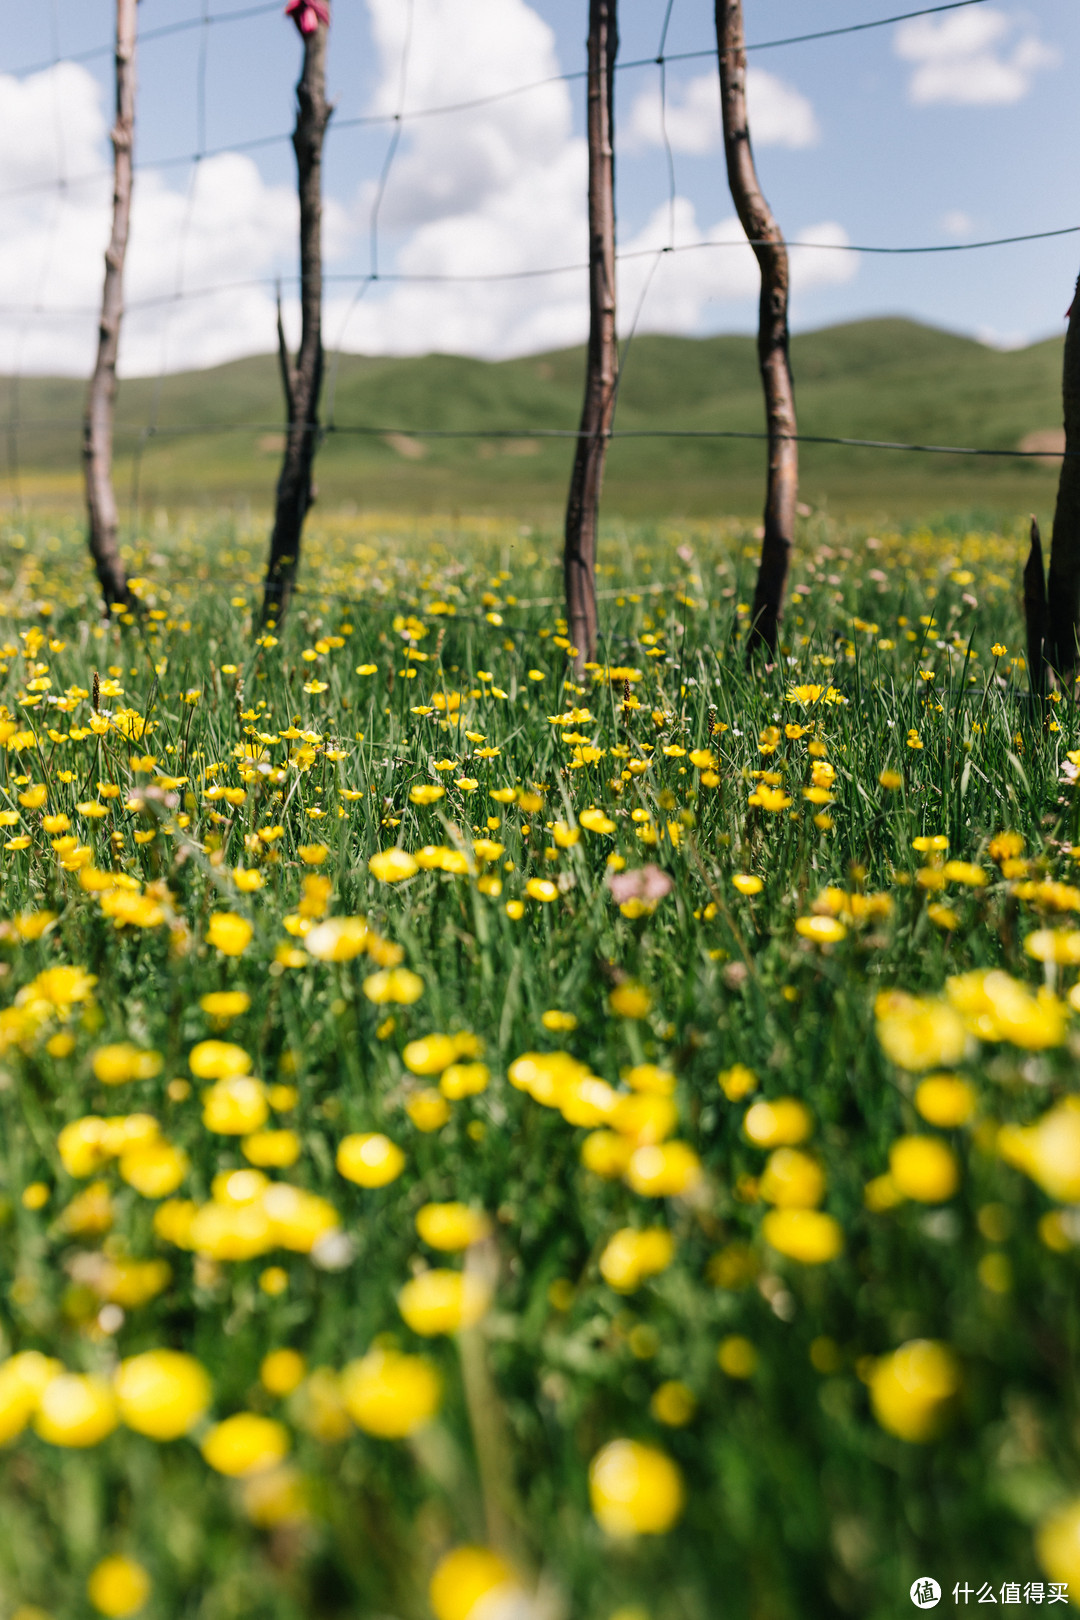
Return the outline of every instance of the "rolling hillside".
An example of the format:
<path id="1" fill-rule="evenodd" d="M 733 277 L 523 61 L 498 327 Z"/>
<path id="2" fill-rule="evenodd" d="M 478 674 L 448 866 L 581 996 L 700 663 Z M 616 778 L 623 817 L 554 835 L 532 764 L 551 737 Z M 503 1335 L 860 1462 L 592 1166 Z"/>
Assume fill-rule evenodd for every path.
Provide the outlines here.
<path id="1" fill-rule="evenodd" d="M 336 431 L 324 444 L 317 469 L 322 503 L 367 509 L 462 510 L 552 519 L 561 511 L 572 449 L 568 440 L 425 440 L 411 436 L 417 428 L 573 428 L 578 417 L 584 353 L 574 349 L 497 363 L 440 355 L 405 360 L 343 356 L 332 381 Z M 877 319 L 800 335 L 792 344 L 801 432 L 1009 448 L 1060 423 L 1060 339 L 1007 353 L 901 319 Z M 118 406 L 118 495 L 126 504 L 132 485 L 132 452 L 152 421 L 157 431 L 145 440 L 140 476 L 143 505 L 271 501 L 280 447 L 281 398 L 276 359 L 264 355 L 207 371 L 123 382 Z M 1057 465 L 804 446 L 802 454 L 803 498 L 845 514 L 915 516 L 967 508 L 998 512 L 1052 504 Z M 633 344 L 619 401 L 619 428 L 761 429 L 762 409 L 753 339 L 727 336 L 697 340 L 643 335 Z M 764 447 L 755 442 L 659 439 L 616 442 L 609 456 L 605 513 L 632 518 L 754 513 L 761 503 Z M 85 385 L 76 379 L 1 379 L 0 498 L 44 502 L 79 499 L 79 422 Z M 394 430 L 388 433 L 350 434 L 349 428 Z"/>

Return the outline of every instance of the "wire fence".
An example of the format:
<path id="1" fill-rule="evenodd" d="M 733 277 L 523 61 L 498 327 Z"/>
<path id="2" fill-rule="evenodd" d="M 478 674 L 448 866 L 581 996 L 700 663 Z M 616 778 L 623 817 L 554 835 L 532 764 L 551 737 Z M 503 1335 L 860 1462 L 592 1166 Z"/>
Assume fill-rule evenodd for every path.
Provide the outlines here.
<path id="1" fill-rule="evenodd" d="M 329 333 L 324 425 L 315 430 L 322 436 L 440 440 L 576 440 L 580 429 L 523 424 L 495 428 L 374 425 L 338 421 L 336 412 L 340 366 L 351 320 L 374 285 L 486 285 L 585 275 L 589 265 L 581 261 L 459 273 L 424 273 L 383 267 L 382 215 L 404 134 L 411 124 L 490 107 L 559 83 L 581 83 L 588 75 L 577 69 L 502 88 L 489 94 L 436 105 L 408 106 L 415 0 L 408 0 L 393 109 L 331 120 L 328 136 L 350 129 L 388 129 L 389 137 L 373 188 L 367 228 L 368 265 L 365 271 L 327 273 L 326 284 L 354 290 L 335 331 Z M 183 305 L 256 288 L 297 284 L 298 276 L 255 276 L 187 285 L 187 256 L 200 175 L 206 162 L 227 153 L 252 153 L 291 141 L 291 129 L 210 147 L 207 136 L 208 65 L 214 33 L 230 25 L 281 13 L 280 0 L 215 12 L 207 0 L 197 0 L 198 14 L 141 30 L 140 49 L 188 33 L 198 33 L 194 90 L 195 150 L 136 163 L 136 169 L 190 168 L 170 291 L 127 301 L 129 313 L 161 310 L 159 361 L 146 420 L 137 428 L 118 423 L 118 433 L 136 434 L 130 493 L 132 531 L 138 523 L 144 457 L 152 441 L 206 435 L 280 432 L 282 421 L 228 421 L 207 425 L 164 424 L 160 414 L 176 311 Z M 25 340 L 34 323 L 97 317 L 96 305 L 58 304 L 46 300 L 64 202 L 77 187 L 101 182 L 111 169 L 69 173 L 57 106 L 57 172 L 55 177 L 0 189 L 0 206 L 51 190 L 57 199 L 32 302 L 0 304 L 0 317 L 19 321 L 5 432 L 10 486 L 16 507 L 21 504 L 21 435 L 44 427 L 81 426 L 81 420 L 22 416 L 21 393 Z M 747 238 L 676 242 L 678 176 L 669 127 L 669 64 L 716 58 L 716 48 L 674 52 L 666 50 L 675 0 L 665 0 L 657 48 L 654 55 L 616 61 L 616 73 L 655 70 L 667 188 L 665 238 L 658 246 L 624 249 L 615 254 L 620 263 L 646 259 L 648 263 L 620 349 L 618 386 L 622 381 L 645 308 L 663 263 L 674 255 L 745 250 Z M 1037 231 L 948 243 L 885 244 L 797 241 L 799 250 L 885 257 L 955 255 L 1080 234 L 1080 224 L 1065 224 Z M 946 445 L 852 436 L 799 433 L 798 443 L 873 451 L 1046 461 L 1062 452 L 1037 449 Z M 811 44 L 986 4 L 988 0 L 952 0 L 837 27 L 749 42 L 750 53 Z M 666 426 L 611 429 L 609 439 L 766 440 L 768 434 L 747 429 Z M 15 71 L 18 78 L 112 56 L 112 42 L 67 55 L 61 53 L 57 0 L 51 0 L 52 55 Z"/>

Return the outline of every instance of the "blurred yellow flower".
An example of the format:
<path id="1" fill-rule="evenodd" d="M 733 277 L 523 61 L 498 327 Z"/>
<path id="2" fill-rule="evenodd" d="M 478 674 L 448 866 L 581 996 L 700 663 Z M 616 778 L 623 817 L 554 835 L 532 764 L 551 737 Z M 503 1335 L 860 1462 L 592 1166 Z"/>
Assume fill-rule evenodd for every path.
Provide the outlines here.
<path id="1" fill-rule="evenodd" d="M 405 1165 L 405 1157 L 401 1150 L 384 1135 L 377 1133 L 360 1133 L 347 1136 L 340 1143 L 337 1151 L 336 1166 L 341 1176 L 361 1186 L 375 1188 L 387 1185 L 400 1175 Z"/>
<path id="2" fill-rule="evenodd" d="M 948 1404 L 960 1387 L 959 1367 L 953 1352 L 943 1343 L 924 1339 L 909 1341 L 892 1353 L 877 1360 L 869 1375 L 870 1398 L 875 1417 L 882 1427 L 907 1442 L 924 1443 L 939 1434 L 948 1410 Z"/>
<path id="3" fill-rule="evenodd" d="M 278 1465 L 288 1453 L 290 1446 L 288 1432 L 281 1423 L 254 1413 L 240 1412 L 213 1426 L 201 1441 L 202 1453 L 207 1463 L 216 1471 L 231 1477 L 243 1477 L 265 1471 Z"/>
<path id="4" fill-rule="evenodd" d="M 145 1604 L 151 1593 L 152 1585 L 149 1575 L 141 1565 L 127 1557 L 118 1555 L 105 1558 L 94 1567 L 87 1581 L 87 1595 L 91 1604 L 100 1614 L 118 1620 L 135 1615 Z"/>
<path id="5" fill-rule="evenodd" d="M 797 918 L 795 924 L 796 932 L 802 937 L 819 944 L 830 944 L 839 942 L 846 937 L 847 930 L 843 923 L 834 917 L 816 914 Z"/>
<path id="6" fill-rule="evenodd" d="M 1039 1525 L 1035 1539 L 1036 1552 L 1041 1566 L 1051 1580 L 1064 1585 L 1073 1593 L 1080 1591 L 1080 1499 L 1075 1497 L 1056 1509 Z"/>
<path id="7" fill-rule="evenodd" d="M 426 1358 L 408 1355 L 390 1349 L 373 1349 L 364 1357 L 346 1365 L 342 1374 L 342 1398 L 350 1416 L 359 1428 L 382 1438 L 405 1438 L 431 1420 L 438 1410 L 441 1400 L 441 1385 L 437 1370 Z"/>
<path id="8" fill-rule="evenodd" d="M 928 1203 L 940 1203 L 951 1197 L 959 1184 L 959 1172 L 955 1156 L 949 1146 L 939 1138 L 922 1135 L 908 1135 L 895 1140 L 889 1151 L 889 1169 L 893 1183 L 905 1197 Z"/>
<path id="9" fill-rule="evenodd" d="M 825 1175 L 819 1163 L 807 1154 L 795 1148 L 780 1147 L 771 1154 L 759 1183 L 760 1198 L 781 1208 L 813 1208 L 821 1202 L 825 1193 Z"/>
<path id="10" fill-rule="evenodd" d="M 123 1152 L 119 1162 L 120 1177 L 144 1197 L 155 1199 L 163 1198 L 175 1191 L 186 1175 L 189 1167 L 188 1157 L 184 1150 L 163 1139 L 157 1139 L 132 1146 Z"/>
<path id="11" fill-rule="evenodd" d="M 412 877 L 419 869 L 416 861 L 408 852 L 397 848 L 392 848 L 371 856 L 368 863 L 370 872 L 378 881 L 390 884 L 396 883 Z"/>
<path id="12" fill-rule="evenodd" d="M 729 1069 L 721 1071 L 718 1075 L 718 1084 L 729 1101 L 736 1102 L 757 1090 L 758 1080 L 755 1072 L 744 1064 L 737 1063 Z"/>
<path id="13" fill-rule="evenodd" d="M 915 1106 L 920 1115 L 930 1123 L 941 1128 L 957 1127 L 967 1123 L 974 1114 L 977 1098 L 974 1088 L 970 1083 L 954 1075 L 943 1074 L 928 1076 L 919 1083 L 914 1096 Z"/>
<path id="14" fill-rule="evenodd" d="M 878 1039 L 887 1057 L 900 1068 L 915 1071 L 956 1063 L 963 1056 L 967 1042 L 966 1031 L 958 1013 L 945 1000 L 912 997 L 898 990 L 879 994 L 875 1007 Z"/>
<path id="15" fill-rule="evenodd" d="M 722 1340 L 717 1351 L 717 1362 L 721 1369 L 728 1377 L 745 1380 L 751 1378 L 758 1364 L 758 1354 L 752 1342 L 742 1335 L 729 1335 Z"/>
<path id="16" fill-rule="evenodd" d="M 1080 1100 L 1070 1095 L 1028 1127 L 1006 1124 L 998 1132 L 997 1149 L 1000 1156 L 1030 1177 L 1051 1197 L 1060 1202 L 1072 1204 L 1080 1201 Z"/>
<path id="17" fill-rule="evenodd" d="M 677 1521 L 683 1510 L 685 1494 L 681 1473 L 676 1464 L 660 1450 L 629 1439 L 618 1439 L 607 1444 L 594 1456 L 589 1469 L 589 1491 L 593 1513 L 604 1530 L 619 1538 L 665 1533 Z"/>
<path id="18" fill-rule="evenodd" d="M 223 1024 L 241 1015 L 250 1009 L 251 999 L 246 992 L 237 990 L 210 992 L 200 998 L 200 1006 L 205 1013 L 218 1024 Z"/>
<path id="19" fill-rule="evenodd" d="M 476 1324 L 484 1314 L 490 1301 L 490 1293 L 485 1283 L 474 1274 L 433 1268 L 420 1273 L 403 1287 L 398 1296 L 399 1309 L 408 1326 L 422 1336 L 452 1334 Z"/>
<path id="20" fill-rule="evenodd" d="M 440 1090 L 433 1088 L 427 1088 L 411 1096 L 406 1103 L 406 1111 L 414 1126 L 422 1132 L 429 1133 L 439 1130 L 450 1119 L 450 1108 L 447 1100 Z"/>
<path id="21" fill-rule="evenodd" d="M 444 1070 L 439 1081 L 439 1089 L 443 1096 L 453 1102 L 466 1096 L 478 1095 L 487 1089 L 490 1079 L 490 1069 L 482 1062 L 464 1063 L 454 1063 Z"/>
<path id="22" fill-rule="evenodd" d="M 429 1601 L 436 1620 L 498 1620 L 504 1613 L 508 1620 L 522 1608 L 525 1598 L 510 1566 L 498 1555 L 483 1547 L 462 1546 L 445 1555 L 436 1567 L 429 1586 Z"/>
<path id="23" fill-rule="evenodd" d="M 640 1195 L 652 1197 L 675 1197 L 691 1192 L 700 1182 L 703 1174 L 700 1160 L 695 1152 L 684 1142 L 674 1141 L 656 1145 L 639 1146 L 631 1156 L 626 1173 L 627 1184 Z"/>
<path id="24" fill-rule="evenodd" d="M 424 1204 L 416 1213 L 415 1224 L 419 1237 L 431 1247 L 448 1252 L 460 1251 L 490 1235 L 492 1222 L 485 1214 L 461 1202 Z"/>
<path id="25" fill-rule="evenodd" d="M 308 1369 L 304 1356 L 292 1348 L 284 1347 L 266 1354 L 260 1365 L 260 1380 L 266 1390 L 274 1396 L 283 1397 L 292 1393 L 302 1382 Z"/>
<path id="26" fill-rule="evenodd" d="M 245 1050 L 234 1044 L 213 1040 L 199 1042 L 189 1053 L 188 1063 L 191 1073 L 200 1079 L 213 1079 L 218 1080 L 247 1075 L 251 1067 L 251 1060 Z"/>
<path id="27" fill-rule="evenodd" d="M 629 980 L 617 985 L 610 993 L 608 999 L 610 1010 L 618 1016 L 631 1020 L 638 1020 L 646 1017 L 652 1007 L 652 997 L 647 988 L 639 983 Z"/>
<path id="28" fill-rule="evenodd" d="M 163 1063 L 162 1055 L 158 1051 L 140 1049 L 129 1041 L 98 1048 L 92 1055 L 91 1064 L 95 1077 L 104 1084 L 116 1085 L 135 1080 L 150 1079 L 159 1074 Z"/>
<path id="29" fill-rule="evenodd" d="M 369 931 L 365 918 L 358 916 L 346 917 L 333 917 L 314 926 L 304 937 L 304 946 L 309 954 L 323 961 L 341 962 L 351 960 L 365 951 L 368 943 Z"/>
<path id="30" fill-rule="evenodd" d="M 259 1129 L 267 1121 L 269 1110 L 265 1087 L 262 1081 L 248 1076 L 235 1076 L 217 1082 L 203 1094 L 203 1122 L 208 1130 L 225 1135 L 246 1135 Z"/>
<path id="31" fill-rule="evenodd" d="M 109 1385 L 94 1375 L 60 1372 L 50 1379 L 40 1391 L 33 1421 L 36 1432 L 43 1440 L 60 1447 L 81 1449 L 96 1445 L 114 1430 L 118 1421 L 117 1405 Z"/>
<path id="32" fill-rule="evenodd" d="M 670 1232 L 660 1227 L 640 1229 L 626 1227 L 619 1230 L 610 1238 L 600 1257 L 599 1268 L 604 1279 L 613 1289 L 623 1293 L 634 1292 L 644 1280 L 665 1270 L 671 1264 L 675 1250 L 674 1240 Z"/>
<path id="33" fill-rule="evenodd" d="M 301 1144 L 299 1136 L 291 1129 L 258 1131 L 245 1137 L 241 1144 L 241 1150 L 249 1163 L 264 1168 L 287 1168 L 294 1164 L 300 1156 Z"/>
<path id="34" fill-rule="evenodd" d="M 171 1440 L 189 1432 L 209 1407 L 212 1396 L 210 1379 L 204 1367 L 192 1356 L 175 1350 L 162 1348 L 145 1352 L 121 1362 L 114 1379 L 114 1388 L 121 1419 L 126 1426 L 157 1440 Z"/>
<path id="35" fill-rule="evenodd" d="M 218 912 L 211 915 L 206 936 L 207 942 L 229 957 L 242 955 L 254 935 L 251 923 L 234 912 Z"/>
<path id="36" fill-rule="evenodd" d="M 1080 961 L 1080 930 L 1041 929 L 1025 937 L 1024 948 L 1027 955 L 1041 962 L 1076 966 Z"/>
<path id="37" fill-rule="evenodd" d="M 0 1444 L 7 1444 L 21 1433 L 35 1411 L 42 1391 L 62 1370 L 60 1363 L 37 1351 L 23 1351 L 0 1363 Z"/>
<path id="38" fill-rule="evenodd" d="M 805 1104 L 794 1098 L 787 1097 L 754 1103 L 744 1116 L 743 1129 L 748 1139 L 758 1147 L 767 1148 L 797 1145 L 809 1137 L 813 1130 L 813 1119 Z"/>
<path id="39" fill-rule="evenodd" d="M 780 1208 L 769 1211 L 762 1223 L 762 1235 L 770 1246 L 787 1257 L 803 1264 L 821 1264 L 834 1258 L 842 1251 L 844 1243 L 842 1228 L 834 1218 L 816 1209 L 800 1208 Z"/>

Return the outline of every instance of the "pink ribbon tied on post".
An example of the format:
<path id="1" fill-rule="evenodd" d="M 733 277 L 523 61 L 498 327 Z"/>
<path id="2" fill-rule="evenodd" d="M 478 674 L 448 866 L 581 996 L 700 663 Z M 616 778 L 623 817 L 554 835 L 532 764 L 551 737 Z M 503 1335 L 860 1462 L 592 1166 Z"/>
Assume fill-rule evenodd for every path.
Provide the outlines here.
<path id="1" fill-rule="evenodd" d="M 285 16 L 291 16 L 302 35 L 307 36 L 315 33 L 321 23 L 329 27 L 330 21 L 330 7 L 329 0 L 288 0 L 285 10 Z"/>

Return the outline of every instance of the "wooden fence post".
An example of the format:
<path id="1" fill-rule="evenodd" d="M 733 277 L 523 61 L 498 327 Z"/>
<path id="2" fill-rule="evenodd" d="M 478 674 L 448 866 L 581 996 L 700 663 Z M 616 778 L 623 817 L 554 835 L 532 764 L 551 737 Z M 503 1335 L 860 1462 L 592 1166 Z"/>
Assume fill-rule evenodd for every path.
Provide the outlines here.
<path id="1" fill-rule="evenodd" d="M 797 424 L 790 362 L 788 324 L 789 262 L 784 238 L 760 189 L 752 153 L 746 103 L 746 61 L 741 0 L 716 0 L 715 10 L 725 153 L 729 186 L 739 219 L 758 259 L 761 277 L 759 312 L 758 355 L 765 397 L 768 438 L 768 467 L 763 539 L 750 623 L 748 657 L 760 646 L 775 655 L 793 540 L 798 484 Z"/>
<path id="2" fill-rule="evenodd" d="M 1060 675 L 1068 693 L 1072 694 L 1071 676 L 1078 662 L 1080 638 L 1080 284 L 1078 280 L 1067 328 L 1063 364 L 1063 404 L 1066 453 L 1061 466 L 1053 525 L 1048 577 L 1048 621 L 1047 652 L 1053 668 Z"/>
<path id="3" fill-rule="evenodd" d="M 130 606 L 133 600 L 119 551 L 119 519 L 112 479 L 114 420 L 117 385 L 117 364 L 124 300 L 123 275 L 129 232 L 132 197 L 136 78 L 137 0 L 117 0 L 116 50 L 115 54 L 116 118 L 111 134 L 114 156 L 114 183 L 112 229 L 105 257 L 105 273 L 96 360 L 89 387 L 84 415 L 83 457 L 88 519 L 88 542 L 107 612 L 116 604 Z"/>
<path id="4" fill-rule="evenodd" d="M 564 574 L 569 638 L 576 651 L 576 669 L 595 657 L 597 641 L 595 571 L 598 517 L 605 458 L 615 407 L 618 372 L 616 318 L 613 88 L 615 60 L 618 48 L 617 0 L 590 0 L 589 18 L 587 99 L 590 323 L 584 397 L 566 512 L 564 538 Z"/>
<path id="5" fill-rule="evenodd" d="M 1023 572 L 1023 597 L 1025 618 L 1028 677 L 1032 698 L 1044 697 L 1046 688 L 1045 644 L 1047 632 L 1047 602 L 1043 555 L 1040 532 L 1036 517 L 1032 514 L 1030 522 L 1030 546 L 1028 559 Z"/>
<path id="6" fill-rule="evenodd" d="M 303 523 L 313 500 L 312 467 L 317 447 L 319 406 L 324 360 L 321 331 L 322 295 L 322 153 L 325 134 L 332 110 L 326 99 L 326 60 L 330 5 L 324 0 L 293 0 L 285 9 L 295 18 L 304 40 L 303 68 L 297 87 L 297 116 L 293 142 L 297 162 L 300 217 L 301 298 L 302 324 L 301 341 L 295 365 L 290 361 L 278 305 L 279 353 L 287 413 L 286 445 L 276 493 L 276 507 L 264 591 L 261 622 L 280 622 L 288 608 L 298 569 Z"/>

